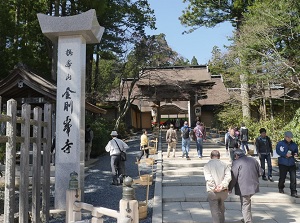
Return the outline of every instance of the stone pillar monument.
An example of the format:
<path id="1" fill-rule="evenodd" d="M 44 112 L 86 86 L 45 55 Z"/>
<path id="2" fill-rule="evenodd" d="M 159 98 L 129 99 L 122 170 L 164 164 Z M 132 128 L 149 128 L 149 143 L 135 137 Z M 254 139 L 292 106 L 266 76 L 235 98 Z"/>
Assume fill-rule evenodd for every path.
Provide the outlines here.
<path id="1" fill-rule="evenodd" d="M 43 34 L 53 42 L 58 42 L 57 80 L 56 122 L 56 144 L 55 192 L 55 209 L 66 209 L 66 194 L 69 184 L 69 179 L 70 173 L 74 171 L 78 173 L 79 190 L 84 189 L 84 167 L 85 145 L 85 84 L 86 76 L 85 72 L 86 68 L 86 44 L 93 43 L 99 43 L 105 29 L 98 24 L 95 10 L 92 9 L 84 13 L 78 15 L 65 17 L 54 17 L 41 14 L 37 14 Z"/>

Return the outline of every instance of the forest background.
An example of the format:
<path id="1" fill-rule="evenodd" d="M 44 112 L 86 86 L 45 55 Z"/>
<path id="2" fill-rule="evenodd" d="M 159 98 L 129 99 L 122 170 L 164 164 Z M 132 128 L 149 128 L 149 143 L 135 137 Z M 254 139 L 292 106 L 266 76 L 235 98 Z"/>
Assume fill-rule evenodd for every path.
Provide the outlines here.
<path id="1" fill-rule="evenodd" d="M 182 16 L 178 19 L 186 29 L 186 35 L 200 27 L 213 27 L 228 20 L 235 27 L 235 31 L 231 38 L 232 43 L 224 53 L 217 47 L 212 48 L 212 57 L 208 64 L 210 71 L 214 74 L 222 74 L 226 88 L 241 88 L 241 99 L 233 98 L 225 104 L 216 113 L 218 118 L 215 124 L 220 128 L 225 129 L 229 126 L 238 126 L 244 121 L 250 129 L 252 139 L 256 136 L 260 127 L 266 127 L 274 141 L 281 139 L 283 133 L 286 129 L 294 131 L 296 142 L 300 142 L 300 129 L 298 125 L 300 117 L 299 102 L 300 18 L 300 2 L 296 0 L 183 0 L 188 6 L 183 9 Z M 0 2 L 0 79 L 6 77 L 16 64 L 22 63 L 41 76 L 55 83 L 56 79 L 56 65 L 57 45 L 51 42 L 41 33 L 36 14 L 41 13 L 54 16 L 67 16 L 79 14 L 92 8 L 96 10 L 98 20 L 105 29 L 101 43 L 87 46 L 86 63 L 86 100 L 94 104 L 103 102 L 112 89 L 116 89 L 121 92 L 120 84 L 123 78 L 132 78 L 133 80 L 128 88 L 131 92 L 134 83 L 139 79 L 144 68 L 151 67 L 182 66 L 199 65 L 195 57 L 188 59 L 181 56 L 169 46 L 163 33 L 150 36 L 145 33 L 146 28 L 155 29 L 155 15 L 147 0 L 42 0 L 38 1 L 28 0 L 8 0 Z M 121 93 L 118 105 L 119 118 L 112 123 L 101 118 L 87 117 L 87 124 L 93 119 L 92 126 L 96 136 L 94 145 L 105 145 L 109 137 L 109 132 L 116 127 L 124 136 L 126 128 L 122 122 L 132 100 L 130 92 L 125 104 Z M 267 93 L 277 86 L 293 92 L 293 96 L 286 97 L 274 100 Z M 258 116 L 252 117 L 253 109 L 258 110 Z M 275 110 L 275 106 L 283 109 Z M 99 150 L 93 154 L 99 155 Z"/>

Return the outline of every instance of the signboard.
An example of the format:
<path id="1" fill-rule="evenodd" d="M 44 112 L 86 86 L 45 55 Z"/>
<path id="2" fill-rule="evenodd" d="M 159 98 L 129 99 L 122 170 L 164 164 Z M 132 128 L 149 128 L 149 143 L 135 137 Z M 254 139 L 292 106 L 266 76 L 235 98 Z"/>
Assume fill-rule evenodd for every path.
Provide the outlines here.
<path id="1" fill-rule="evenodd" d="M 195 106 L 195 115 L 197 116 L 201 116 L 201 106 L 197 106 L 196 108 Z"/>

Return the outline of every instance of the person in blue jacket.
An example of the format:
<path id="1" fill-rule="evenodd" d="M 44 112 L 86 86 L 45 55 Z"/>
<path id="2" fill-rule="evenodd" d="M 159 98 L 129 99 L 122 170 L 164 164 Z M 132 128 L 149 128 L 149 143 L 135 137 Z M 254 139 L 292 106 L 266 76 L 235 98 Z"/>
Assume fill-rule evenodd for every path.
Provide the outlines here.
<path id="1" fill-rule="evenodd" d="M 284 185 L 287 173 L 288 171 L 290 175 L 290 184 L 291 196 L 296 198 L 300 198 L 297 194 L 296 185 L 296 170 L 295 157 L 298 156 L 298 145 L 294 142 L 292 140 L 293 136 L 292 132 L 288 131 L 284 133 L 284 140 L 278 142 L 276 146 L 276 151 L 279 156 L 278 158 L 279 170 L 279 181 L 278 185 L 279 193 L 284 193 L 284 189 L 285 185 Z"/>

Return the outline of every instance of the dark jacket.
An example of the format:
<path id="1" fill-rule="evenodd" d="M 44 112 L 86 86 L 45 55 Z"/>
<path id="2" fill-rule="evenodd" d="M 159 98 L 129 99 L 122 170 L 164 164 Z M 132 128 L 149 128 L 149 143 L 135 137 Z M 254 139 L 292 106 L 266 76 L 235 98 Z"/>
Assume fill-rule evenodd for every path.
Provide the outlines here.
<path id="1" fill-rule="evenodd" d="M 240 130 L 240 140 L 243 142 L 248 142 L 249 139 L 248 130 L 246 127 L 242 127 Z"/>
<path id="2" fill-rule="evenodd" d="M 266 137 L 266 141 L 265 142 L 261 136 L 259 136 L 256 140 L 255 142 L 256 148 L 258 154 L 268 154 L 273 153 L 272 144 L 270 139 L 267 135 Z"/>
<path id="3" fill-rule="evenodd" d="M 291 141 L 289 144 L 286 140 L 282 140 L 281 142 L 280 140 L 276 146 L 276 153 L 279 155 L 278 160 L 278 164 L 284 165 L 287 166 L 294 166 L 295 164 L 295 160 L 294 155 L 297 154 L 298 154 L 298 146 L 295 142 Z M 292 156 L 288 158 L 287 159 L 286 155 L 288 151 L 291 151 Z"/>
<path id="4" fill-rule="evenodd" d="M 243 196 L 248 195 L 252 195 L 258 192 L 259 192 L 259 178 L 262 174 L 262 171 L 260 166 L 256 159 L 243 155 L 238 158 L 238 159 L 233 161 L 231 170 L 232 172 L 232 179 L 229 185 L 229 189 L 231 192 L 234 187 L 235 189 L 235 194 Z"/>
<path id="5" fill-rule="evenodd" d="M 226 150 L 228 150 L 228 148 L 235 148 L 235 149 L 239 148 L 240 142 L 238 137 L 237 136 L 233 137 L 229 135 L 227 138 L 226 143 Z"/>

